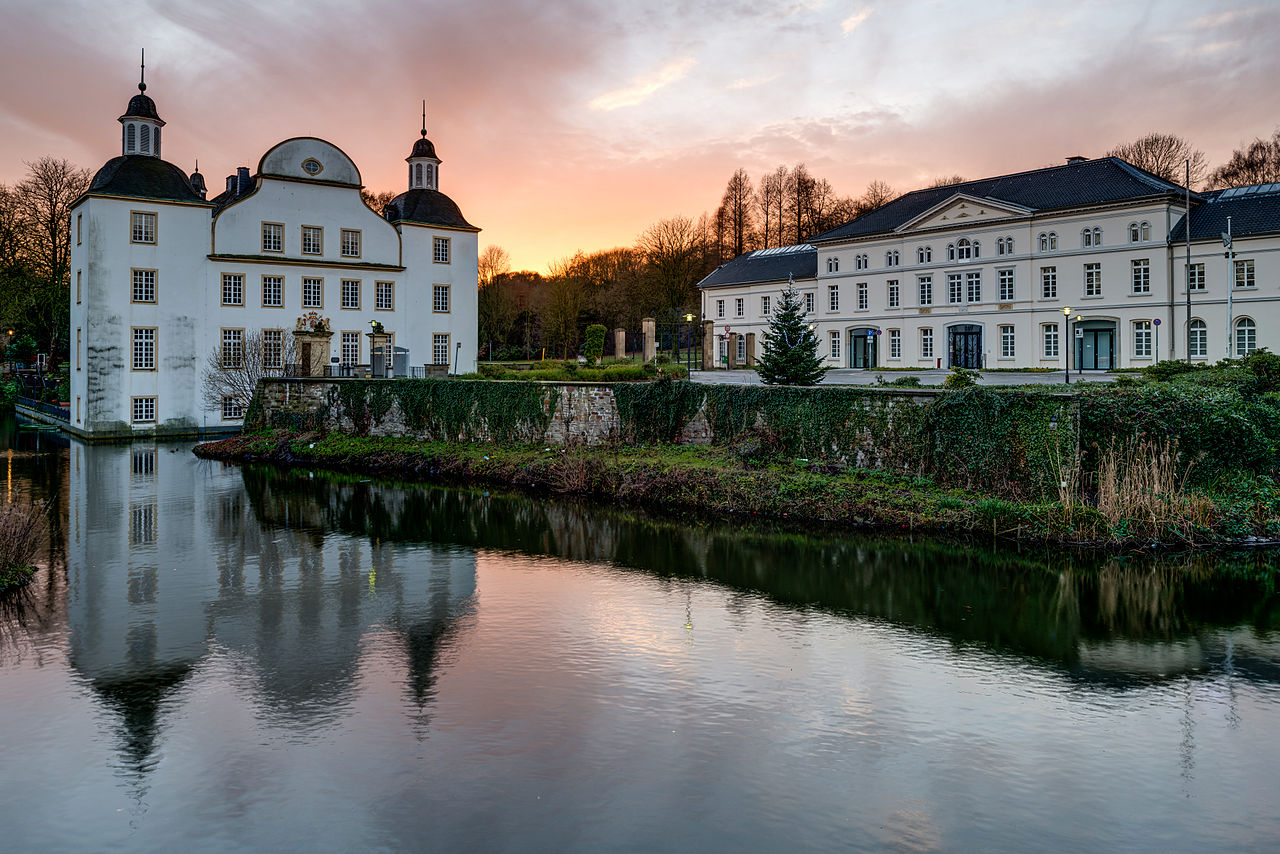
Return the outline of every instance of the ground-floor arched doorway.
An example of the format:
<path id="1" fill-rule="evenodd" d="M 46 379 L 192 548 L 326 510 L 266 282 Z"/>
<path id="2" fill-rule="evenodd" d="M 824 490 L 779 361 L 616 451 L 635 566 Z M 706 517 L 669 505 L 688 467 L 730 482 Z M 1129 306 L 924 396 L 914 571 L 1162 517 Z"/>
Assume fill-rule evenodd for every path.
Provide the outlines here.
<path id="1" fill-rule="evenodd" d="M 872 369 L 878 367 L 877 354 L 877 330 L 869 327 L 860 327 L 849 330 L 848 334 L 849 346 L 849 366 L 854 368 Z"/>
<path id="2" fill-rule="evenodd" d="M 948 327 L 948 368 L 959 367 L 979 370 L 982 366 L 982 326 L 975 324 L 961 324 Z"/>

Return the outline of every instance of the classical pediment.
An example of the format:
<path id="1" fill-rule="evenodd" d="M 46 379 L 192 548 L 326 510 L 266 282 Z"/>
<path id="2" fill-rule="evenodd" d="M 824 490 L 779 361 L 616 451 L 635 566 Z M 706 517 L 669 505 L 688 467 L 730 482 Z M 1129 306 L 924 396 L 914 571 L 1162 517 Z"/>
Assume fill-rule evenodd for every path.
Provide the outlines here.
<path id="1" fill-rule="evenodd" d="M 1006 202 L 982 198 L 963 193 L 957 193 L 898 227 L 896 231 L 900 233 L 929 229 L 962 226 L 993 220 L 1005 220 L 1030 214 L 1032 209 Z"/>

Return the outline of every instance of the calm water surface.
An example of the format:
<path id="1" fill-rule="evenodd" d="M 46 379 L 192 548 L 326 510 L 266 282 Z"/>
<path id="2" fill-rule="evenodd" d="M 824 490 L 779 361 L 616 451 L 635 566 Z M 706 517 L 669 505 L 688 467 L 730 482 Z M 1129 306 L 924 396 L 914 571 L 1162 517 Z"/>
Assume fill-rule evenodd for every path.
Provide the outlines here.
<path id="1" fill-rule="evenodd" d="M 2 454 L 6 495 L 54 501 L 46 567 L 30 587 L 0 602 L 0 811 L 7 851 L 1273 851 L 1279 847 L 1280 615 L 1267 558 L 1101 562 L 1006 551 L 692 524 L 566 503 L 229 466 L 196 460 L 185 446 L 69 446 L 54 435 L 20 432 Z"/>

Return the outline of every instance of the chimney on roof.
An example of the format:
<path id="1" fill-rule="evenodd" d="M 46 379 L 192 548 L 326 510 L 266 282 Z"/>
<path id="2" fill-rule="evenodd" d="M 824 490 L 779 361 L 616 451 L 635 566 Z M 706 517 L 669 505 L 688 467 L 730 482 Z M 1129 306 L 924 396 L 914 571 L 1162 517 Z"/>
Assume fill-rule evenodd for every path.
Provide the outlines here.
<path id="1" fill-rule="evenodd" d="M 243 166 L 237 168 L 237 177 L 238 193 L 243 193 L 250 187 L 250 171 L 248 167 Z"/>
<path id="2" fill-rule="evenodd" d="M 1074 165 L 1087 162 L 1088 158 L 1078 155 L 1074 155 L 1066 158 L 1066 165 Z"/>
<path id="3" fill-rule="evenodd" d="M 234 194 L 236 190 L 237 178 L 235 175 L 231 175 L 226 178 L 226 192 L 229 194 Z"/>

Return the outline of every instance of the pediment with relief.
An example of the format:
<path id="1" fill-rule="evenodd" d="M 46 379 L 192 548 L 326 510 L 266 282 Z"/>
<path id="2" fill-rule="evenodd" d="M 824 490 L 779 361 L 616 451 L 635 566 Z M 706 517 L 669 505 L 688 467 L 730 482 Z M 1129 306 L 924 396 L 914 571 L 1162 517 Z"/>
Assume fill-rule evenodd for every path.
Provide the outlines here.
<path id="1" fill-rule="evenodd" d="M 895 229 L 898 233 L 929 229 L 963 226 L 990 220 L 1006 220 L 1011 217 L 1024 216 L 1031 213 L 1031 209 L 1005 202 L 998 202 L 961 193 L 957 193 Z"/>

